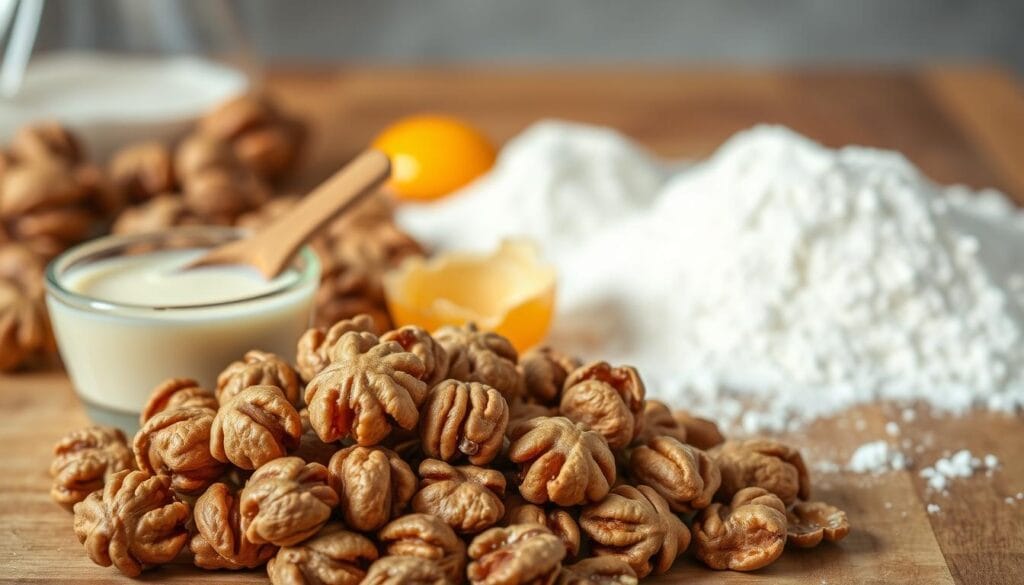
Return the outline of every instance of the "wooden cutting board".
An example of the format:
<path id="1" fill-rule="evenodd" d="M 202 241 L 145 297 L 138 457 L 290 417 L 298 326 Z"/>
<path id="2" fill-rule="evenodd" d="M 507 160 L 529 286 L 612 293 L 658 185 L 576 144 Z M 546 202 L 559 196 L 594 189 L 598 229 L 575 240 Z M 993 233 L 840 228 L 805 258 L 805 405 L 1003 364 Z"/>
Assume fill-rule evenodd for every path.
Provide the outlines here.
<path id="1" fill-rule="evenodd" d="M 295 185 L 311 184 L 358 151 L 380 127 L 400 115 L 424 110 L 452 112 L 472 119 L 498 140 L 506 139 L 539 118 L 556 117 L 615 126 L 665 157 L 704 157 L 732 133 L 759 122 L 783 123 L 831 146 L 856 143 L 900 150 L 937 181 L 1000 187 L 1024 202 L 1024 95 L 1014 79 L 1002 70 L 983 68 L 941 68 L 924 71 L 732 71 L 629 68 L 576 71 L 561 70 L 407 69 L 286 70 L 270 75 L 269 86 L 284 102 L 309 118 L 315 127 L 308 163 Z M 838 472 L 813 474 L 816 496 L 846 509 L 854 529 L 845 541 L 808 551 L 788 550 L 779 562 L 754 574 L 709 571 L 686 555 L 669 574 L 648 580 L 652 583 L 1024 583 L 1024 502 L 1014 497 L 1024 489 L 1024 422 L 1020 417 L 979 413 L 960 419 L 937 419 L 920 410 L 912 423 L 899 422 L 900 437 L 887 436 L 885 422 L 900 419 L 899 410 L 880 405 L 861 408 L 786 437 L 803 448 L 811 464 L 845 463 L 856 447 L 872 439 L 911 440 L 914 469 L 872 477 Z M 48 500 L 50 448 L 61 434 L 88 423 L 66 378 L 59 372 L 0 377 L 0 583 L 125 583 L 133 581 L 91 563 L 72 533 L 71 516 Z M 999 457 L 1002 466 L 990 477 L 979 475 L 953 483 L 948 496 L 930 493 L 916 471 L 946 453 L 963 448 Z M 263 572 L 205 573 L 180 564 L 145 573 L 145 580 L 173 583 L 261 583 Z M 928 513 L 928 503 L 939 505 L 939 512 Z"/>

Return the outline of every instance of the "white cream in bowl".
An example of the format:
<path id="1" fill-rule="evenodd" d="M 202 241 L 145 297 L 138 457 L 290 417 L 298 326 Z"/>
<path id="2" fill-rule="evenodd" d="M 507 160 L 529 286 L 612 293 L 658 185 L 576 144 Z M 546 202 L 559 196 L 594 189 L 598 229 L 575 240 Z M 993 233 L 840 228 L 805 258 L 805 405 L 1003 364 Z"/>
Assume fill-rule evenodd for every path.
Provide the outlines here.
<path id="1" fill-rule="evenodd" d="M 255 270 L 244 266 L 211 266 L 187 271 L 182 268 L 212 245 L 238 237 L 239 231 L 222 228 L 192 228 L 185 230 L 142 236 L 104 238 L 75 248 L 54 260 L 47 273 L 47 303 L 61 355 L 78 393 L 94 421 L 131 428 L 154 386 L 168 377 L 191 377 L 212 390 L 218 372 L 252 348 L 276 353 L 287 360 L 294 360 L 295 342 L 308 325 L 320 269 L 314 254 L 305 249 L 291 268 L 270 282 Z M 185 240 L 195 238 L 194 247 Z"/>

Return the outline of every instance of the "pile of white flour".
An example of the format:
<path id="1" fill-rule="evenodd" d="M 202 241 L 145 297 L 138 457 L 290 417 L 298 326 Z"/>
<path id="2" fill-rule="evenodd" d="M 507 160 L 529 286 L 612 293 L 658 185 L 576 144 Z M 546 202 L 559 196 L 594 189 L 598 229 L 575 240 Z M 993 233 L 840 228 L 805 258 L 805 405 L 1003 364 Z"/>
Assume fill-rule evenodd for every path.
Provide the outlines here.
<path id="1" fill-rule="evenodd" d="M 547 121 L 508 144 L 492 174 L 453 197 L 433 205 L 403 210 L 399 219 L 412 233 L 441 248 L 489 248 L 505 236 L 521 234 L 534 238 L 559 272 L 559 308 L 551 343 L 583 355 L 636 365 L 648 382 L 649 394 L 721 419 L 734 419 L 750 432 L 786 429 L 857 403 L 875 400 L 924 401 L 941 411 L 960 412 L 974 406 L 1010 411 L 1024 405 L 1024 251 L 1024 221 L 1001 194 L 935 186 L 898 154 L 856 147 L 832 151 L 781 127 L 760 127 L 735 135 L 708 160 L 679 171 L 665 183 L 663 167 L 617 134 L 585 127 Z"/>

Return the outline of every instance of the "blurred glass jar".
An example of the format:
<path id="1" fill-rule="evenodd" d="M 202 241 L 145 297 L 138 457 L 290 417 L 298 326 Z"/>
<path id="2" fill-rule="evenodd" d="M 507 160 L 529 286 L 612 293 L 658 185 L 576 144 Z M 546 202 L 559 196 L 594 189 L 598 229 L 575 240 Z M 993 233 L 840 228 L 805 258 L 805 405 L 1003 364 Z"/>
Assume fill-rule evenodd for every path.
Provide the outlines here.
<path id="1" fill-rule="evenodd" d="M 0 36 L 5 42 L 0 74 L 0 140 L 8 141 L 22 124 L 43 119 L 57 119 L 79 133 L 92 155 L 102 160 L 120 145 L 143 140 L 168 140 L 183 134 L 205 110 L 250 87 L 255 71 L 248 46 L 229 1 L 221 0 L 0 0 Z"/>

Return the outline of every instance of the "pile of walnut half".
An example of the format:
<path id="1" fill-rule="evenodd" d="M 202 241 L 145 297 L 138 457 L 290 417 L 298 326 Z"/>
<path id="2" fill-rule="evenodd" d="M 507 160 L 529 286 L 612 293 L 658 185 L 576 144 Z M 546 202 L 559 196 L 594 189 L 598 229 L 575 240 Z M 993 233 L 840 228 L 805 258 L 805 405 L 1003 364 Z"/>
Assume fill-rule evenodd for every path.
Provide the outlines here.
<path id="1" fill-rule="evenodd" d="M 808 473 L 798 450 L 768 439 L 725 441 L 714 423 L 645 399 L 644 383 L 633 367 L 581 362 L 550 349 L 535 349 L 520 357 L 507 339 L 471 326 L 429 332 L 411 325 L 379 335 L 368 315 L 307 331 L 299 341 L 296 366 L 256 349 L 224 368 L 214 389 L 203 389 L 190 379 L 171 379 L 158 386 L 140 417 L 141 429 L 130 442 L 116 429 L 93 427 L 70 433 L 55 448 L 53 499 L 74 512 L 74 530 L 92 560 L 134 577 L 147 568 L 185 558 L 204 570 L 265 568 L 274 584 L 438 583 L 509 584 L 558 583 L 634 583 L 648 575 L 665 573 L 686 552 L 713 569 L 754 570 L 778 560 L 786 545 L 808 547 L 844 538 L 849 529 L 845 513 L 828 504 L 811 500 Z"/>

